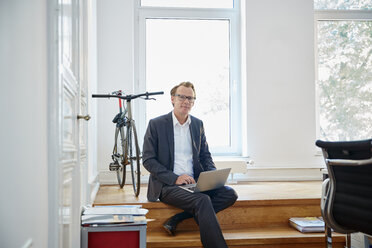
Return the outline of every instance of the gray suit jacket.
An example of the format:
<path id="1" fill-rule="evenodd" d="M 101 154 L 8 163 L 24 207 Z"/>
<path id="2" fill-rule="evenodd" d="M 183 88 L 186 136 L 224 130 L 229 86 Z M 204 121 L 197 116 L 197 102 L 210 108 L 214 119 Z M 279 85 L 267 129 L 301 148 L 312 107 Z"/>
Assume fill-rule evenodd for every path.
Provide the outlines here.
<path id="1" fill-rule="evenodd" d="M 142 159 L 144 166 L 150 173 L 147 196 L 149 201 L 157 201 L 160 195 L 163 186 L 168 185 L 174 185 L 178 176 L 173 173 L 174 163 L 174 137 L 172 112 L 167 114 L 151 120 L 150 119 L 144 139 Z M 198 179 L 200 172 L 204 171 L 215 170 L 216 168 L 211 157 L 205 135 L 202 121 L 190 115 L 191 119 L 190 130 L 192 143 L 193 159 L 193 168 L 195 181 Z"/>

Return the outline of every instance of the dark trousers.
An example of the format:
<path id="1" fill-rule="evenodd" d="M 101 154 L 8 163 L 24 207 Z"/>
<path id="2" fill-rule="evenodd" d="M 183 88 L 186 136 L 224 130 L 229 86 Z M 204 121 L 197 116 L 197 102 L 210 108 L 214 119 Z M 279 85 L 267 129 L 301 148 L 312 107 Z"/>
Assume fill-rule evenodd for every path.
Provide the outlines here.
<path id="1" fill-rule="evenodd" d="M 192 193 L 180 188 L 177 186 L 166 186 L 162 188 L 160 200 L 165 203 L 174 206 L 192 214 L 198 225 L 200 230 L 201 241 L 204 247 L 211 248 L 227 247 L 217 218 L 216 213 L 234 204 L 238 197 L 236 193 L 232 188 L 225 186 L 218 189 L 197 193 Z"/>

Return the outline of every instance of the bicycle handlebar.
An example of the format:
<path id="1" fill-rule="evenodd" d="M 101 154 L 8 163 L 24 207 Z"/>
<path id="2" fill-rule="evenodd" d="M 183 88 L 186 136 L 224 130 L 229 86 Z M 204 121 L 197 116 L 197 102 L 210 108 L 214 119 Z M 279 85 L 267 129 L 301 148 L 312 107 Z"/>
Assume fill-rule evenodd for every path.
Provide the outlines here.
<path id="1" fill-rule="evenodd" d="M 107 94 L 92 94 L 92 98 L 108 98 L 113 97 L 113 95 Z"/>
<path id="2" fill-rule="evenodd" d="M 162 91 L 159 92 L 148 92 L 135 95 L 123 95 L 105 94 L 92 94 L 92 98 L 111 98 L 111 97 L 123 99 L 129 101 L 133 99 L 135 99 L 142 96 L 146 96 L 146 100 L 148 97 L 148 96 L 155 95 L 160 95 L 165 93 Z"/>

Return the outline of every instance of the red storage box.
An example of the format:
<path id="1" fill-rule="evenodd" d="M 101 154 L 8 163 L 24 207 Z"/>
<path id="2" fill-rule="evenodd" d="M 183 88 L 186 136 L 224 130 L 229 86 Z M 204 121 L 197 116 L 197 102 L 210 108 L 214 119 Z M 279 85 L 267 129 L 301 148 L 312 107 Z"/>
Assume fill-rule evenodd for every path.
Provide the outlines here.
<path id="1" fill-rule="evenodd" d="M 81 234 L 81 247 L 84 248 L 146 248 L 146 224 L 142 225 L 112 225 L 106 226 L 102 225 L 82 227 Z"/>

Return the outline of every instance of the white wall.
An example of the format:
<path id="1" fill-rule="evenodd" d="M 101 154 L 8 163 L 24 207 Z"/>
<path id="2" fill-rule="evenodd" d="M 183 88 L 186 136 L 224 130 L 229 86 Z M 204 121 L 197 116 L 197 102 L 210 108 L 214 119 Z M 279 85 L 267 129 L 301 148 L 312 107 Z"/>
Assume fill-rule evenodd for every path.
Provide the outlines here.
<path id="1" fill-rule="evenodd" d="M 322 157 L 315 156 L 316 150 L 314 145 L 316 137 L 315 102 L 314 51 L 313 0 L 262 0 L 260 1 L 247 1 L 246 8 L 247 72 L 247 99 L 248 123 L 247 127 L 248 153 L 255 161 L 255 166 L 285 167 L 305 167 L 323 165 Z"/>
<path id="2" fill-rule="evenodd" d="M 0 247 L 14 248 L 23 247 L 27 242 L 32 240 L 34 247 L 47 247 L 48 231 L 47 154 L 47 53 L 46 0 L 19 0 L 15 1 L 0 1 L 0 114 L 1 118 L 0 127 L 0 159 L 0 197 L 1 201 L 0 208 Z"/>
<path id="3" fill-rule="evenodd" d="M 111 0 L 97 0 L 97 34 L 98 38 L 97 42 L 98 50 L 98 84 L 97 93 L 108 93 L 120 89 L 129 93 L 133 93 L 133 23 L 134 19 L 133 14 L 133 1 Z M 118 103 L 116 99 L 95 99 L 98 106 L 98 115 L 91 118 L 97 118 L 98 124 L 98 168 L 101 178 L 101 183 L 103 179 L 102 176 L 108 174 L 108 178 L 115 179 L 115 175 L 108 172 L 108 166 L 111 161 L 111 157 L 114 141 L 114 130 L 115 126 L 112 122 L 113 117 L 118 113 Z"/>
<path id="4" fill-rule="evenodd" d="M 323 166 L 322 157 L 316 155 L 315 143 L 316 135 L 315 104 L 313 0 L 246 0 L 246 73 L 247 107 L 247 153 L 255 162 L 252 168 L 279 168 L 283 167 L 298 168 L 318 167 Z M 98 0 L 98 91 L 103 92 L 108 92 L 115 89 L 126 89 L 131 93 L 133 88 L 132 81 L 133 61 L 131 55 L 133 51 L 133 1 L 108 0 L 110 1 Z M 98 108 L 98 166 L 102 176 L 107 170 L 113 143 L 113 126 L 110 122 L 116 111 L 114 103 L 99 99 Z M 302 179 L 302 174 L 310 172 L 298 169 L 298 173 L 292 172 L 292 179 Z M 285 180 L 278 170 L 274 170 L 277 176 Z M 265 178 L 266 172 L 256 176 Z M 256 175 L 252 172 L 249 177 L 253 179 Z M 272 175 L 266 178 L 273 179 L 276 175 Z M 105 179 L 101 178 L 101 182 L 106 183 Z M 287 169 L 284 173 L 289 174 Z"/>

